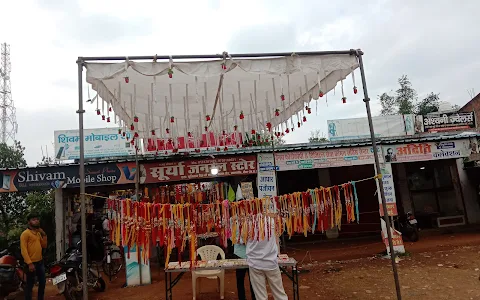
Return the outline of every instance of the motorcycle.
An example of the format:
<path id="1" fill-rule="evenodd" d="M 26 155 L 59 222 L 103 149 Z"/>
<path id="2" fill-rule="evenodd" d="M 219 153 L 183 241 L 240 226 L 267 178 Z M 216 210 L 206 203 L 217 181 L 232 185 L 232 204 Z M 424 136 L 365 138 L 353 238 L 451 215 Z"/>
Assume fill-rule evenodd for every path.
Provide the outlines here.
<path id="1" fill-rule="evenodd" d="M 411 212 L 407 212 L 405 216 L 401 218 L 398 218 L 396 222 L 399 230 L 402 234 L 402 236 L 407 238 L 409 241 L 413 242 L 417 242 L 419 239 L 419 233 L 418 222 L 415 217 Z"/>
<path id="2" fill-rule="evenodd" d="M 6 249 L 0 251 L 0 297 L 6 297 L 15 293 L 22 291 L 26 283 L 26 276 L 21 266 L 22 257 L 20 251 L 19 242 L 14 242 Z"/>
<path id="3" fill-rule="evenodd" d="M 81 242 L 78 242 L 76 247 L 68 249 L 66 254 L 61 259 L 61 260 L 50 265 L 50 273 L 52 277 L 52 282 L 57 288 L 59 293 L 64 295 L 65 299 L 70 300 L 83 299 L 83 289 L 82 266 Z M 87 277 L 87 284 L 89 288 L 93 288 L 96 292 L 105 292 L 106 284 L 100 273 L 89 265 L 86 267 L 88 268 Z"/>

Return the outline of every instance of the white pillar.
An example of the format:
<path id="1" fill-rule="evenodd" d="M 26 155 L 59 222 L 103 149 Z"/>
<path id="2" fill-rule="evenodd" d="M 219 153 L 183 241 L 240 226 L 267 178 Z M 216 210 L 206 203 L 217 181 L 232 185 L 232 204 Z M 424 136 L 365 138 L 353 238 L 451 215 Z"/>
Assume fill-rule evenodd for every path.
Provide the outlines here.
<path id="1" fill-rule="evenodd" d="M 62 257 L 64 250 L 64 228 L 65 228 L 64 224 L 65 222 L 64 211 L 63 192 L 61 188 L 57 188 L 55 191 L 55 229 L 56 234 L 55 238 L 56 244 L 56 257 L 58 261 Z"/>

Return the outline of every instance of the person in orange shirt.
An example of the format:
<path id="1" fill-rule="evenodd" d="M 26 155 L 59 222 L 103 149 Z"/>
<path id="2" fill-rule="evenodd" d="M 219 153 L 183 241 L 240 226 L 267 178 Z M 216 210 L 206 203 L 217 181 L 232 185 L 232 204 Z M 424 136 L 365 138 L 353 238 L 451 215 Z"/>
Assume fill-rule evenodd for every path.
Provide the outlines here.
<path id="1" fill-rule="evenodd" d="M 42 252 L 47 246 L 47 237 L 44 231 L 40 227 L 40 220 L 37 214 L 31 214 L 27 217 L 28 227 L 21 235 L 20 240 L 21 251 L 25 264 L 28 265 L 27 282 L 24 292 L 26 300 L 32 300 L 33 287 L 35 283 L 35 275 L 37 276 L 38 282 L 38 300 L 44 300 L 44 294 L 46 282 L 45 270 Z"/>

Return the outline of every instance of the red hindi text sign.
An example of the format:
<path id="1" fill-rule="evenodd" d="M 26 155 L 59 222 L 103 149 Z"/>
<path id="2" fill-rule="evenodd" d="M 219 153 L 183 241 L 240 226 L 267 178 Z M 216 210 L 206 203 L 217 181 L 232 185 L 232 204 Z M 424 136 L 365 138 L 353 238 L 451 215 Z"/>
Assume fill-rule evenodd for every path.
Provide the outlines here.
<path id="1" fill-rule="evenodd" d="M 240 176 L 258 173 L 257 172 L 257 161 L 255 155 L 248 155 L 250 156 L 231 157 L 197 160 L 192 160 L 176 162 L 167 162 L 149 163 L 141 165 L 141 183 L 150 183 L 167 182 L 219 177 L 232 176 Z M 214 176 L 210 173 L 212 168 L 218 168 L 218 174 Z"/>

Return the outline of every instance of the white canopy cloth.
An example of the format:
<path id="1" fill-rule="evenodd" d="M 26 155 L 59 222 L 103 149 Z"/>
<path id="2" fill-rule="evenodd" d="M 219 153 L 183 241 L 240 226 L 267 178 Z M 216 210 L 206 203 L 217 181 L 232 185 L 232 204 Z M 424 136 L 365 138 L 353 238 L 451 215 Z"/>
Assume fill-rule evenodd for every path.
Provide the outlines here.
<path id="1" fill-rule="evenodd" d="M 237 130 L 242 133 L 267 130 L 270 125 L 273 131 L 284 132 L 286 128 L 294 127 L 298 122 L 302 123 L 307 114 L 312 100 L 326 99 L 318 96 L 331 90 L 358 67 L 357 57 L 353 55 L 315 55 L 303 56 L 295 55 L 284 57 L 249 59 L 240 59 L 232 58 L 224 53 L 224 59 L 196 61 L 137 62 L 128 60 L 118 63 L 86 62 L 87 80 L 98 93 L 97 102 L 97 113 L 110 116 L 110 109 L 114 112 L 123 126 L 129 130 L 132 123 L 140 138 L 158 137 L 165 138 L 175 138 L 189 136 L 201 136 L 205 131 L 231 133 Z M 335 100 L 341 101 L 342 95 Z"/>

